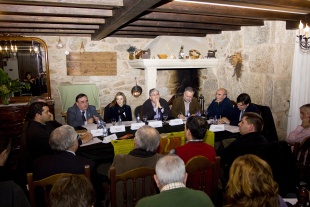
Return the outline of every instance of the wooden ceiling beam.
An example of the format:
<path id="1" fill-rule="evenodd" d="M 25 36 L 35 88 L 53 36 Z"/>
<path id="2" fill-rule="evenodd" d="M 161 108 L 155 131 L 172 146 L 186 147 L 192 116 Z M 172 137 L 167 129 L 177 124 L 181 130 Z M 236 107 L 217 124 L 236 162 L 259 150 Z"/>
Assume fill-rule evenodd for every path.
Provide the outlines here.
<path id="1" fill-rule="evenodd" d="M 50 15 L 54 15 L 56 14 L 60 16 L 87 16 L 104 17 L 108 17 L 112 16 L 112 10 L 99 9 L 79 8 L 54 7 L 48 6 L 33 6 L 25 5 L 21 6 L 19 5 L 14 5 L 4 4 L 0 3 L 0 12 L 8 14 L 11 13 L 16 14 L 20 14 L 43 15 L 41 14 Z"/>
<path id="2" fill-rule="evenodd" d="M 149 39 L 153 39 L 157 37 L 156 35 L 147 35 L 149 36 L 143 35 L 123 35 L 111 34 L 113 35 L 109 35 L 109 37 L 125 38 L 142 38 Z"/>
<path id="3" fill-rule="evenodd" d="M 22 23 L 13 23 L 13 24 L 10 22 L 0 22 L 0 27 L 15 28 L 51 28 L 70 29 L 92 29 L 94 30 L 99 28 L 99 26 L 97 25 L 88 25 L 70 24 L 52 24 L 34 23 L 26 23 L 28 24 Z"/>
<path id="4" fill-rule="evenodd" d="M 32 33 L 20 32 L 11 32 L 11 34 L 13 34 L 23 36 L 31 36 L 29 35 L 34 36 L 71 36 L 69 37 L 74 36 L 85 37 L 89 37 L 92 35 L 90 34 L 78 34 L 58 33 L 36 33 L 30 32 Z"/>
<path id="5" fill-rule="evenodd" d="M 227 4 L 237 6 L 244 6 L 249 7 L 266 9 L 277 10 L 282 10 L 290 12 L 296 12 L 309 13 L 310 9 L 310 1 L 304 0 L 273 0 L 275 1 L 269 0 L 186 0 L 189 1 L 195 1 L 211 3 L 220 4 Z"/>
<path id="6" fill-rule="evenodd" d="M 100 18 L 96 18 L 74 17 L 67 17 L 47 16 L 33 16 L 15 15 L 1 15 L 0 21 L 19 22 L 38 22 L 49 23 L 53 22 L 58 23 L 70 23 L 89 24 L 104 24 L 105 22 L 105 20 Z"/>
<path id="7" fill-rule="evenodd" d="M 200 33 L 204 34 L 209 33 L 215 34 L 219 34 L 222 32 L 219 30 L 199 29 L 195 29 L 177 28 L 163 28 L 149 27 L 131 26 L 127 26 L 123 28 L 122 28 L 116 31 L 136 31 L 159 32 L 163 31 L 166 32 L 187 33 Z"/>
<path id="8" fill-rule="evenodd" d="M 113 13 L 113 17 L 111 17 L 107 19 L 105 24 L 100 26 L 99 30 L 96 31 L 92 36 L 92 40 L 100 40 L 112 33 L 117 29 L 130 21 L 148 9 L 156 4 L 162 0 L 124 0 L 124 7 L 122 7 L 118 9 Z"/>
<path id="9" fill-rule="evenodd" d="M 147 20 L 151 20 L 172 21 L 186 22 L 197 23 L 203 23 L 224 24 L 229 25 L 250 26 L 263 26 L 265 21 L 261 20 L 250 19 L 234 18 L 225 17 L 205 16 L 198 15 L 180 14 L 169 13 L 157 12 L 152 12 L 141 17 L 138 19 Z"/>
<path id="10" fill-rule="evenodd" d="M 154 36 L 187 36 L 200 37 L 204 37 L 207 35 L 205 34 L 201 34 L 191 33 L 193 34 L 185 33 L 179 33 L 167 32 L 161 31 L 163 32 L 146 32 L 130 31 L 118 31 L 112 34 L 115 35 L 144 35 L 148 36 L 148 35 L 152 36 L 156 35 Z"/>
<path id="11" fill-rule="evenodd" d="M 60 0 L 62 1 L 56 0 L 13 0 L 15 1 L 9 0 L 1 0 L 1 3 L 9 4 L 30 5 L 52 6 L 70 7 L 93 8 L 112 8 L 119 7 L 123 6 L 123 0 Z"/>
<path id="12" fill-rule="evenodd" d="M 74 33 L 87 34 L 91 34 L 95 32 L 95 30 L 72 30 L 54 29 L 24 29 L 8 28 L 0 28 L 0 32 L 6 32 L 10 33 L 15 32 L 32 33 L 69 33 L 67 34 Z"/>
<path id="13" fill-rule="evenodd" d="M 182 22 L 168 21 L 170 22 L 162 21 L 155 21 L 141 20 L 137 20 L 127 25 L 132 26 L 136 26 L 155 27 L 159 27 L 178 28 L 196 29 L 200 29 L 202 28 L 218 30 L 229 31 L 236 31 L 241 29 L 241 26 L 226 25 L 212 24 L 194 23 L 196 24 L 186 22 Z"/>
<path id="14" fill-rule="evenodd" d="M 258 19 L 281 20 L 294 20 L 298 19 L 303 18 L 304 15 L 300 14 L 285 13 L 281 12 L 277 12 L 258 10 L 253 9 L 235 8 L 230 7 L 226 6 L 221 6 L 202 4 L 196 4 L 185 2 L 178 2 L 174 1 L 169 3 L 150 10 L 148 11 L 159 12 L 183 13 L 186 14 L 204 15 L 217 16 L 227 17 L 244 18 Z"/>

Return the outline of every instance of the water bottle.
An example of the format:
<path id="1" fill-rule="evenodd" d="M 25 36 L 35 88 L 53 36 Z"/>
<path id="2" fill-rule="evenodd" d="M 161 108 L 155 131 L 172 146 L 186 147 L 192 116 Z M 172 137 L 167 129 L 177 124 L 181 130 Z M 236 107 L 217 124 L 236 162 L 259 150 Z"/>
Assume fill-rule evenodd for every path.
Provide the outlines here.
<path id="1" fill-rule="evenodd" d="M 102 129 L 103 125 L 102 127 L 102 123 L 103 121 L 99 119 L 97 123 L 97 129 Z"/>
<path id="2" fill-rule="evenodd" d="M 138 113 L 136 118 L 137 122 L 138 124 L 140 121 L 140 115 Z"/>
<path id="3" fill-rule="evenodd" d="M 190 113 L 188 109 L 187 111 L 187 118 L 191 117 L 190 116 Z"/>
<path id="4" fill-rule="evenodd" d="M 108 136 L 108 130 L 105 123 L 103 121 L 102 127 L 103 131 L 103 135 L 104 137 Z"/>
<path id="5" fill-rule="evenodd" d="M 179 59 L 184 59 L 185 54 L 183 48 L 184 48 L 182 44 L 179 54 Z"/>
<path id="6" fill-rule="evenodd" d="M 121 115 L 119 115 L 118 120 L 118 125 L 122 125 L 122 120 Z"/>
<path id="7" fill-rule="evenodd" d="M 214 120 L 214 124 L 217 125 L 218 124 L 218 120 L 216 115 L 215 114 Z"/>
<path id="8" fill-rule="evenodd" d="M 201 112 L 199 110 L 197 113 L 197 116 L 201 116 Z"/>

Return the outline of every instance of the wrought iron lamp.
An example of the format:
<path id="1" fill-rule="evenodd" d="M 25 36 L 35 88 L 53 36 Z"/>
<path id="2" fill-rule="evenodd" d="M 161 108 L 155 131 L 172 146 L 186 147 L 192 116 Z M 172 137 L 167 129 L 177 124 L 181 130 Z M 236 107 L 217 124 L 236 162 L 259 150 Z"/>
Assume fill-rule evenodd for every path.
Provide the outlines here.
<path id="1" fill-rule="evenodd" d="M 135 76 L 136 85 L 132 88 L 131 92 L 133 96 L 137 98 L 138 97 L 142 94 L 142 88 L 141 87 L 137 85 L 137 81 Z"/>
<path id="2" fill-rule="evenodd" d="M 305 51 L 310 50 L 309 33 L 309 27 L 306 23 L 306 25 L 305 29 L 303 29 L 303 25 L 301 21 L 300 20 L 299 29 L 299 35 L 296 36 L 299 38 L 299 45 L 301 49 Z"/>

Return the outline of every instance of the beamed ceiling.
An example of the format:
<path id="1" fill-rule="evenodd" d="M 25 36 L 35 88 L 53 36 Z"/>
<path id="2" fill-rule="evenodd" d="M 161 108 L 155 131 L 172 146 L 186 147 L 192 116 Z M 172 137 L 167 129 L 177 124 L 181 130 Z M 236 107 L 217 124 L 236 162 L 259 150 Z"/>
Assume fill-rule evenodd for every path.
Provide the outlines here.
<path id="1" fill-rule="evenodd" d="M 265 20 L 286 21 L 286 29 L 298 29 L 299 19 L 310 25 L 310 0 L 195 0 L 182 1 L 160 0 L 0 0 L 0 33 L 6 33 L 27 36 L 87 36 L 94 40 L 100 40 L 106 37 L 154 38 L 159 35 L 174 36 L 189 36 L 204 37 L 208 34 L 219 34 L 223 31 L 237 31 L 241 29 L 241 26 L 263 26 Z M 203 2 L 209 4 L 200 4 L 196 2 Z"/>

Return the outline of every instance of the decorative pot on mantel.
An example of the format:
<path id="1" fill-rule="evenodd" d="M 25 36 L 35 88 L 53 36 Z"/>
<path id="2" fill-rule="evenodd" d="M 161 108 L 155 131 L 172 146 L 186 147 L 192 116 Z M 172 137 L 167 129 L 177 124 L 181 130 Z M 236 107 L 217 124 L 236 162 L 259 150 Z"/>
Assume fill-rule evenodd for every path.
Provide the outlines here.
<path id="1" fill-rule="evenodd" d="M 130 60 L 134 60 L 135 59 L 134 55 L 135 57 L 135 53 L 134 52 L 130 52 L 129 54 L 129 58 Z"/>
<path id="2" fill-rule="evenodd" d="M 9 94 L 4 94 L 6 95 L 1 95 L 1 100 L 3 105 L 9 105 L 10 101 L 10 99 L 11 95 Z"/>

